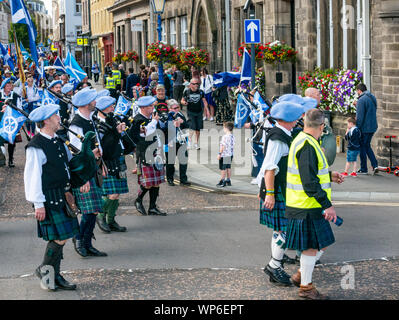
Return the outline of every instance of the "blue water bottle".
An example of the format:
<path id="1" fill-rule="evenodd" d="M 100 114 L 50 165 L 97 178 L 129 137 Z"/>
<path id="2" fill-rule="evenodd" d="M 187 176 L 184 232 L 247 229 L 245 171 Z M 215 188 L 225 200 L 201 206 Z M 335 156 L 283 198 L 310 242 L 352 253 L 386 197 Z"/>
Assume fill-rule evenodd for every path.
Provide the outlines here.
<path id="1" fill-rule="evenodd" d="M 340 226 L 343 224 L 343 219 L 340 217 L 338 215 L 335 223 L 335 225 L 339 227 Z M 324 209 L 322 215 L 324 216 L 325 214 Z"/>

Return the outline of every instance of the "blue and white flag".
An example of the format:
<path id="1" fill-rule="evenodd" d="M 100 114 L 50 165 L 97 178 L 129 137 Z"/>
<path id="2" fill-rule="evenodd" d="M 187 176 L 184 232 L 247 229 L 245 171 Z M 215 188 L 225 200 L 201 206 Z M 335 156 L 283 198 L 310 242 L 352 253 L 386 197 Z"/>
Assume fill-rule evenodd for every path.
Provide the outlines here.
<path id="1" fill-rule="evenodd" d="M 246 121 L 251 111 L 251 109 L 250 102 L 245 98 L 243 94 L 239 94 L 237 98 L 236 112 L 235 116 L 234 125 L 237 128 L 242 128 Z"/>
<path id="2" fill-rule="evenodd" d="M 57 57 L 53 64 L 53 67 L 59 70 L 61 70 L 66 73 L 67 73 L 65 66 L 59 57 L 58 55 Z"/>
<path id="3" fill-rule="evenodd" d="M 20 50 L 23 57 L 26 62 L 30 57 L 29 53 L 28 52 L 24 47 L 21 41 L 20 44 Z"/>
<path id="4" fill-rule="evenodd" d="M 244 49 L 243 59 L 241 69 L 241 75 L 240 82 L 243 83 L 247 83 L 251 81 L 251 57 L 245 47 Z"/>
<path id="5" fill-rule="evenodd" d="M 27 118 L 17 111 L 8 106 L 7 106 L 2 119 L 0 123 L 0 136 L 11 144 L 13 144 L 16 136 L 20 130 Z"/>
<path id="6" fill-rule="evenodd" d="M 114 113 L 117 115 L 126 115 L 130 108 L 131 108 L 132 102 L 131 102 L 121 95 L 120 95 L 115 108 Z"/>
<path id="7" fill-rule="evenodd" d="M 26 24 L 28 27 L 28 31 L 30 47 L 31 54 L 34 62 L 38 66 L 38 59 L 36 43 L 37 33 L 28 11 L 23 0 L 10 0 L 12 19 L 12 23 L 17 23 Z"/>
<path id="8" fill-rule="evenodd" d="M 231 87 L 238 86 L 240 82 L 241 74 L 240 72 L 223 72 L 221 73 L 216 73 L 213 75 L 214 83 L 213 85 L 218 88 L 218 87 L 227 86 Z"/>
<path id="9" fill-rule="evenodd" d="M 50 104 L 58 104 L 58 99 L 51 94 L 48 90 L 44 89 L 43 92 L 43 94 L 41 102 L 41 106 L 44 106 Z"/>
<path id="10" fill-rule="evenodd" d="M 269 107 L 266 103 L 261 96 L 257 90 L 254 95 L 252 103 L 258 108 L 256 109 L 252 106 L 251 110 L 250 117 L 253 123 L 263 120 L 263 115 L 269 108 Z"/>
<path id="11" fill-rule="evenodd" d="M 4 61 L 11 69 L 11 71 L 14 71 L 15 67 L 12 59 L 8 53 L 8 48 L 6 49 L 4 45 L 0 43 L 0 52 L 3 56 Z"/>
<path id="12" fill-rule="evenodd" d="M 73 78 L 79 80 L 80 83 L 87 75 L 79 65 L 75 59 L 68 50 L 67 56 L 63 62 L 67 73 Z"/>

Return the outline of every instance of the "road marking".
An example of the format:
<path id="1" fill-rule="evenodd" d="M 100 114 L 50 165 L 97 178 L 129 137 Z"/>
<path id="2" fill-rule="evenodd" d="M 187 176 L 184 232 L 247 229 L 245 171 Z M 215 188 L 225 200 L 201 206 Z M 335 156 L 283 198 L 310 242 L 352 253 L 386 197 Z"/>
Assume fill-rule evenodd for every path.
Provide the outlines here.
<path id="1" fill-rule="evenodd" d="M 213 206 L 211 207 L 202 207 L 205 209 L 218 209 L 233 208 L 243 208 L 243 206 Z"/>
<path id="2" fill-rule="evenodd" d="M 335 200 L 332 201 L 334 205 L 344 205 L 363 206 L 374 206 L 393 207 L 399 207 L 399 203 L 397 202 L 390 202 L 392 203 L 384 202 L 370 202 L 364 201 L 366 202 L 347 201 L 334 201 Z"/>

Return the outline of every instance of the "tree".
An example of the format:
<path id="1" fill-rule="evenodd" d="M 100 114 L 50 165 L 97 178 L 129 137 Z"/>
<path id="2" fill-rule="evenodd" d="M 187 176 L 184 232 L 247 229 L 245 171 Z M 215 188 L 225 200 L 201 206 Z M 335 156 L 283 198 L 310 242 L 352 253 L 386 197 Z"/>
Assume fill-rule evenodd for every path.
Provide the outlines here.
<path id="1" fill-rule="evenodd" d="M 10 29 L 9 32 L 9 36 L 10 42 L 15 42 L 14 37 L 13 30 L 15 30 L 16 38 L 17 36 L 18 41 L 22 42 L 23 46 L 28 50 L 30 51 L 29 39 L 28 30 L 28 26 L 25 24 L 12 24 Z M 32 21 L 36 29 L 38 31 L 35 19 L 32 16 Z M 35 40 L 36 44 L 38 44 L 39 37 L 38 36 Z"/>

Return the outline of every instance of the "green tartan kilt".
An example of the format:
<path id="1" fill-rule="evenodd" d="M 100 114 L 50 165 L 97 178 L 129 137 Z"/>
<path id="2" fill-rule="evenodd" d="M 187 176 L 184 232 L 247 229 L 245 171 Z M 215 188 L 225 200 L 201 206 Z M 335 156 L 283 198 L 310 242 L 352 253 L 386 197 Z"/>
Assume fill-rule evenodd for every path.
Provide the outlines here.
<path id="1" fill-rule="evenodd" d="M 287 229 L 288 220 L 285 216 L 285 208 L 286 210 L 285 200 L 281 192 L 278 192 L 275 197 L 275 204 L 272 210 L 267 209 L 263 207 L 264 202 L 261 198 L 260 203 L 260 224 L 264 225 L 276 231 L 281 231 L 285 232 Z"/>
<path id="2" fill-rule="evenodd" d="M 90 214 L 99 213 L 103 212 L 102 188 L 98 187 L 95 181 L 95 177 L 90 180 L 90 191 L 87 193 L 81 193 L 79 188 L 73 188 L 72 190 L 75 197 L 76 204 L 79 208 L 82 214 Z"/>
<path id="3" fill-rule="evenodd" d="M 68 217 L 63 209 L 59 211 L 46 208 L 46 216 L 45 220 L 41 221 L 37 221 L 37 225 L 38 237 L 43 239 L 47 241 L 56 240 L 65 240 L 73 237 L 79 233 L 79 226 L 77 218 Z"/>
<path id="4" fill-rule="evenodd" d="M 290 249 L 301 251 L 309 249 L 317 249 L 319 250 L 329 246 L 335 242 L 334 235 L 329 222 L 323 218 L 315 220 L 308 217 L 305 219 L 288 219 L 288 225 L 286 237 L 286 247 Z"/>
<path id="5" fill-rule="evenodd" d="M 110 175 L 109 175 L 103 180 L 102 191 L 103 195 L 120 194 L 124 194 L 129 192 L 127 178 L 124 178 L 120 179 L 114 176 Z"/>

